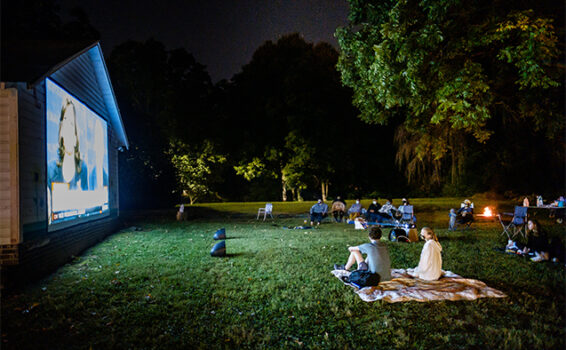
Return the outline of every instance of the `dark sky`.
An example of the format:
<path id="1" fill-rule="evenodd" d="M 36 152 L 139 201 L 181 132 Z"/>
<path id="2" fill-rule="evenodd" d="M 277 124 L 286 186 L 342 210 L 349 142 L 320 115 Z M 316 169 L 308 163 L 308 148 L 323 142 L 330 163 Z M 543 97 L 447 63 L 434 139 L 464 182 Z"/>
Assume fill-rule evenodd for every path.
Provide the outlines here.
<path id="1" fill-rule="evenodd" d="M 173 0 L 155 1 L 125 0 L 102 1 L 96 0 L 58 0 L 63 18 L 70 8 L 81 7 L 87 13 L 92 25 L 101 32 L 101 44 L 105 55 L 109 54 L 114 46 L 130 39 L 142 41 L 152 37 L 162 42 L 170 49 L 182 47 L 194 55 L 199 63 L 206 65 L 213 81 L 230 78 L 240 70 L 241 66 L 249 62 L 254 51 L 266 40 L 275 40 L 282 35 L 295 32 L 301 33 L 307 42 L 315 42 L 326 41 L 337 47 L 334 32 L 338 26 L 343 26 L 347 23 L 348 5 L 347 0 L 214 0 L 192 1 Z"/>

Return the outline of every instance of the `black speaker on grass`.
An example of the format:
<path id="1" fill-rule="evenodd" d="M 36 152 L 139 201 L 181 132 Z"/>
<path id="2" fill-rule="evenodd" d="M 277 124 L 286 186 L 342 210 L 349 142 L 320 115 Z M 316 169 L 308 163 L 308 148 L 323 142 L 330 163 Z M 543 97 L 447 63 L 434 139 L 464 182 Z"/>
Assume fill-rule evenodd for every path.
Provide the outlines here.
<path id="1" fill-rule="evenodd" d="M 215 240 L 221 240 L 226 239 L 226 237 L 225 228 L 220 228 L 222 229 L 217 230 L 214 235 L 213 238 Z"/>
<path id="2" fill-rule="evenodd" d="M 210 253 L 212 257 L 221 257 L 226 256 L 226 248 L 225 241 L 220 241 L 214 245 Z"/>

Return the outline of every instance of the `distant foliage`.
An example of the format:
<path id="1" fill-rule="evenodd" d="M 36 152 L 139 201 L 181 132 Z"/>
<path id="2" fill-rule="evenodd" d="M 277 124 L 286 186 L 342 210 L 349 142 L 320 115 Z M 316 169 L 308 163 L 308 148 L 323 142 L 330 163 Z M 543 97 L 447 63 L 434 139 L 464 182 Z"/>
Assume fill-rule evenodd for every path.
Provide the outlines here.
<path id="1" fill-rule="evenodd" d="M 205 142 L 202 147 L 192 149 L 178 142 L 171 144 L 169 152 L 173 166 L 175 167 L 177 177 L 182 195 L 188 198 L 192 205 L 200 198 L 210 193 L 212 184 L 221 180 L 218 176 L 218 166 L 226 161 L 226 156 L 215 154 L 213 146 L 210 142 Z"/>

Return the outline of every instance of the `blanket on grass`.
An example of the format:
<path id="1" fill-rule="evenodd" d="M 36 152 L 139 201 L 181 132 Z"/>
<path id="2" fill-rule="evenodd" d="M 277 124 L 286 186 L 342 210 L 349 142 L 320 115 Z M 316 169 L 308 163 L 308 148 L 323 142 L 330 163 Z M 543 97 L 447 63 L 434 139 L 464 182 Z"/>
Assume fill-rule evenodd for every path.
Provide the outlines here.
<path id="1" fill-rule="evenodd" d="M 391 269 L 392 280 L 379 283 L 379 286 L 367 287 L 359 289 L 353 285 L 342 280 L 342 276 L 348 276 L 350 272 L 342 270 L 335 270 L 331 273 L 344 283 L 353 287 L 360 298 L 367 302 L 382 300 L 391 303 L 409 301 L 425 302 L 439 300 L 474 300 L 478 298 L 490 297 L 501 298 L 506 296 L 503 292 L 489 287 L 484 283 L 478 280 L 464 278 L 450 271 L 444 271 L 444 275 L 439 280 L 433 281 L 422 280 L 411 276 L 413 269 Z"/>

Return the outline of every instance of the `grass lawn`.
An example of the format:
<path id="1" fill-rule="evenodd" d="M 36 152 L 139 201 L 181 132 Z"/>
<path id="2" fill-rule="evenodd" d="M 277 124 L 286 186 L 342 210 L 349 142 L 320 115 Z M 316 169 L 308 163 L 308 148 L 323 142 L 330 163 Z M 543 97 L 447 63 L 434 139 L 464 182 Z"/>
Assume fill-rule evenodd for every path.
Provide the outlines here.
<path id="1" fill-rule="evenodd" d="M 500 225 L 494 222 L 475 222 L 473 230 L 453 232 L 446 231 L 449 207 L 458 205 L 459 199 L 413 199 L 419 227 L 429 225 L 435 228 L 443 248 L 443 268 L 469 278 L 478 279 L 506 293 L 508 298 L 465 301 L 408 302 L 391 304 L 382 301 L 366 303 L 329 273 L 333 263 L 345 263 L 348 246 L 367 242 L 367 231 L 355 231 L 352 225 L 327 222 L 313 230 L 286 230 L 282 227 L 302 225 L 311 203 L 274 203 L 275 220 L 255 221 L 256 209 L 265 203 L 206 204 L 187 208 L 193 219 L 185 222 L 174 222 L 174 215 L 132 218 L 127 224 L 141 227 L 141 231 L 123 230 L 90 249 L 50 276 L 19 291 L 2 294 L 2 349 L 70 349 L 232 348 L 241 347 L 266 348 L 442 348 L 565 349 L 565 265 L 533 262 L 498 252 L 493 248 L 504 245 Z M 423 243 L 407 244 L 387 242 L 394 269 L 417 266 Z M 214 244 L 213 233 L 220 227 L 226 227 L 228 258 L 211 258 L 209 252 Z M 551 235 L 564 235 L 564 227 L 543 222 Z M 218 214 L 216 218 L 193 218 L 203 214 Z M 476 200 L 476 208 L 491 204 Z"/>

